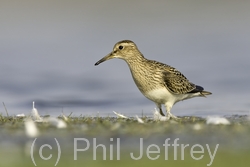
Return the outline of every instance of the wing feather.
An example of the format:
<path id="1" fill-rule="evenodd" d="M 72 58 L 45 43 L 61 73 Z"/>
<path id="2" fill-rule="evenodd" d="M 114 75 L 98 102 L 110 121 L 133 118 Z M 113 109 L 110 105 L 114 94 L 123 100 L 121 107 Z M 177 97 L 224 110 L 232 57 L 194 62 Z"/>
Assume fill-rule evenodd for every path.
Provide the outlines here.
<path id="1" fill-rule="evenodd" d="M 163 73 L 163 77 L 165 85 L 169 91 L 173 92 L 171 93 L 180 94 L 193 93 L 202 91 L 201 89 L 194 84 L 190 82 L 189 81 L 183 74 L 174 68 L 169 66 L 166 66 L 165 70 Z"/>

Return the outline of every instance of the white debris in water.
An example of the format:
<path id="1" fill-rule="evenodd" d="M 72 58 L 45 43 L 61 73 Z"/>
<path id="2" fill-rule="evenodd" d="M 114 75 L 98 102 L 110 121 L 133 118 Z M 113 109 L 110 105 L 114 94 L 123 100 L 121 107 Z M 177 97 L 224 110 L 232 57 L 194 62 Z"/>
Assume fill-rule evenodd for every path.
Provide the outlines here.
<path id="1" fill-rule="evenodd" d="M 111 128 L 111 132 L 112 131 L 119 129 L 120 129 L 121 125 L 121 124 L 117 122 L 114 124 L 113 125 Z"/>
<path id="2" fill-rule="evenodd" d="M 37 109 L 35 107 L 35 103 L 33 100 L 33 107 L 31 113 L 31 117 L 33 121 L 38 122 L 42 122 L 43 120 L 40 116 Z"/>
<path id="3" fill-rule="evenodd" d="M 193 129 L 198 131 L 199 130 L 203 129 L 202 128 L 202 125 L 200 123 L 196 123 L 195 125 L 194 123 Z"/>
<path id="4" fill-rule="evenodd" d="M 227 119 L 223 117 L 214 116 L 212 117 L 207 117 L 206 122 L 206 124 L 210 124 L 217 125 L 221 124 L 222 125 L 229 125 L 230 123 Z"/>
<path id="5" fill-rule="evenodd" d="M 23 114 L 17 114 L 16 117 L 20 117 L 21 118 L 25 117 L 25 114 L 21 113 Z"/>
<path id="6" fill-rule="evenodd" d="M 117 113 L 114 111 L 113 111 L 115 115 L 117 115 L 118 118 L 123 118 L 127 119 L 129 118 L 121 114 Z"/>
<path id="7" fill-rule="evenodd" d="M 136 115 L 136 116 L 138 123 L 142 123 L 143 125 L 144 121 L 143 120 Z"/>
<path id="8" fill-rule="evenodd" d="M 28 137 L 33 138 L 37 137 L 39 135 L 39 131 L 38 130 L 35 123 L 34 122 L 34 121 L 29 118 L 27 118 L 24 122 L 25 126 L 25 130 L 26 134 Z"/>
<path id="9" fill-rule="evenodd" d="M 68 121 L 68 117 L 66 116 L 62 113 L 62 116 L 63 120 L 67 122 Z"/>
<path id="10" fill-rule="evenodd" d="M 155 107 L 155 110 L 153 111 L 154 121 L 167 121 L 170 119 L 168 117 L 164 116 L 163 117 Z"/>
<path id="11" fill-rule="evenodd" d="M 62 128 L 66 128 L 67 126 L 67 125 L 63 120 L 53 117 L 47 117 L 49 118 L 45 118 L 44 117 L 43 122 L 46 122 L 60 129 Z"/>
<path id="12" fill-rule="evenodd" d="M 35 103 L 33 100 L 33 107 L 31 113 L 31 117 L 34 122 L 46 122 L 58 128 L 66 128 L 67 126 L 67 125 L 63 120 L 53 117 L 43 118 L 39 115 L 38 111 L 35 107 Z M 66 116 L 64 114 L 63 116 L 64 120 L 68 120 Z"/>

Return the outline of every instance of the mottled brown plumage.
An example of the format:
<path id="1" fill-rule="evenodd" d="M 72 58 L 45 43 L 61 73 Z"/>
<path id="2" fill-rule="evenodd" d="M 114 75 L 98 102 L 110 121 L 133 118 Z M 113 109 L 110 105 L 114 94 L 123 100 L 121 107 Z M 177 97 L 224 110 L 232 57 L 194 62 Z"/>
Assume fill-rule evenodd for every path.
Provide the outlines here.
<path id="1" fill-rule="evenodd" d="M 135 43 L 129 40 L 124 40 L 115 44 L 112 52 L 98 61 L 95 65 L 97 65 L 107 60 L 114 58 L 119 58 L 125 60 L 129 67 L 133 78 L 138 88 L 144 96 L 151 100 L 155 102 L 160 111 L 161 115 L 164 115 L 161 108 L 161 104 L 164 104 L 169 118 L 171 117 L 176 118 L 175 116 L 170 113 L 171 108 L 176 102 L 194 97 L 201 96 L 210 95 L 211 93 L 203 90 L 203 88 L 190 82 L 185 76 L 176 69 L 170 66 L 153 60 L 149 60 L 144 57 L 137 47 Z"/>

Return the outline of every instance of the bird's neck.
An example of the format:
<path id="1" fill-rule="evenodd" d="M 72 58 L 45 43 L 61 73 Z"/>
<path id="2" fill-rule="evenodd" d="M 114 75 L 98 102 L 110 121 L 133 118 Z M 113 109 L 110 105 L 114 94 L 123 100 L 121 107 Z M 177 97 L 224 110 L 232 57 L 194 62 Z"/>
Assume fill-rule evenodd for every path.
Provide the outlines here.
<path id="1" fill-rule="evenodd" d="M 131 69 L 132 68 L 135 66 L 140 65 L 138 64 L 143 64 L 143 63 L 146 59 L 144 57 L 141 53 L 137 53 L 137 54 L 130 57 L 126 60 L 125 60 Z"/>
<path id="2" fill-rule="evenodd" d="M 126 61 L 128 65 L 132 75 L 134 81 L 140 91 L 143 92 L 145 91 L 145 88 L 147 88 L 147 80 L 145 80 L 150 72 L 144 67 L 147 67 L 147 59 L 140 55 L 141 56 L 136 56 L 135 58 L 127 60 Z"/>

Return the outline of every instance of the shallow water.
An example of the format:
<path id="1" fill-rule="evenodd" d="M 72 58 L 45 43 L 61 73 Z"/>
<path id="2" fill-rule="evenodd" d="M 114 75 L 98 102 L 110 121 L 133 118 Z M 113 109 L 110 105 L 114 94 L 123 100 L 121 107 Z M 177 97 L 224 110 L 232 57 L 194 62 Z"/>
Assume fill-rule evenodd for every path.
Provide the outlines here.
<path id="1" fill-rule="evenodd" d="M 92 166 L 109 166 L 115 163 L 120 166 L 131 163 L 144 164 L 144 166 L 151 166 L 157 163 L 162 165 L 167 163 L 173 166 L 182 166 L 188 164 L 191 166 L 206 166 L 209 164 L 215 166 L 229 166 L 233 164 L 239 166 L 244 166 L 248 162 L 250 146 L 249 145 L 249 117 L 243 116 L 233 116 L 226 118 L 232 123 L 229 125 L 207 125 L 204 119 L 195 117 L 183 117 L 181 122 L 168 121 L 164 122 L 154 121 L 150 118 L 143 117 L 145 124 L 139 124 L 135 118 L 123 119 L 112 117 L 74 117 L 68 118 L 67 124 L 67 128 L 59 129 L 50 124 L 44 122 L 36 123 L 40 135 L 35 138 L 28 137 L 24 125 L 24 119 L 13 117 L 6 118 L 1 117 L 0 140 L 1 155 L 0 166 L 34 166 L 34 162 L 38 166 L 81 166 L 86 163 Z M 137 160 L 132 158 L 131 153 L 136 157 L 142 156 Z M 159 157 L 154 160 L 148 157 Z M 201 159 L 196 159 L 192 157 L 201 157 Z M 185 152 L 182 148 L 186 145 Z M 106 155 L 106 161 L 102 156 Z M 74 158 L 77 152 L 77 159 Z M 191 153 L 194 148 L 195 153 Z M 159 152 L 154 152 L 158 148 Z M 153 152 L 148 154 L 149 150 Z M 57 159 L 59 163 L 56 165 Z"/>
<path id="2" fill-rule="evenodd" d="M 42 115 L 60 115 L 61 111 L 67 115 L 73 112 L 73 116 L 84 115 L 113 115 L 112 110 L 129 115 L 151 115 L 155 107 L 154 103 L 146 99 L 137 89 L 131 77 L 127 66 L 122 60 L 111 60 L 95 67 L 94 63 L 110 52 L 117 41 L 125 39 L 130 39 L 134 41 L 146 58 L 157 60 L 175 67 L 183 73 L 191 82 L 202 86 L 214 94 L 206 98 L 196 98 L 176 104 L 171 111 L 177 116 L 192 115 L 198 116 L 217 115 L 231 115 L 236 114 L 245 115 L 249 114 L 250 100 L 249 91 L 250 75 L 249 71 L 250 53 L 249 47 L 250 43 L 249 2 L 242 1 L 232 2 L 223 1 L 217 2 L 200 2 L 190 1 L 187 5 L 186 1 L 153 3 L 149 1 L 142 3 L 136 2 L 132 3 L 107 1 L 101 4 L 93 1 L 73 1 L 69 3 L 60 1 L 60 6 L 54 1 L 46 1 L 30 3 L 26 2 L 20 4 L 14 1 L 1 2 L 0 59 L 0 101 L 4 102 L 10 116 L 21 113 L 29 114 L 32 106 L 32 101 L 36 101 L 36 107 Z M 6 114 L 3 106 L 0 113 Z M 119 5 L 124 6 L 116 10 Z M 130 12 L 126 12 L 129 7 Z"/>

